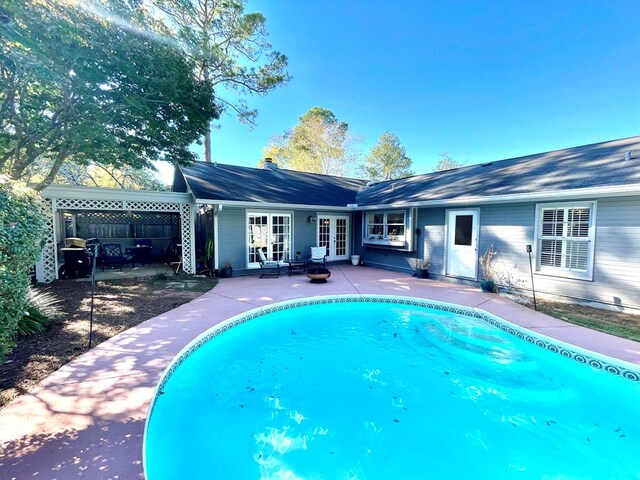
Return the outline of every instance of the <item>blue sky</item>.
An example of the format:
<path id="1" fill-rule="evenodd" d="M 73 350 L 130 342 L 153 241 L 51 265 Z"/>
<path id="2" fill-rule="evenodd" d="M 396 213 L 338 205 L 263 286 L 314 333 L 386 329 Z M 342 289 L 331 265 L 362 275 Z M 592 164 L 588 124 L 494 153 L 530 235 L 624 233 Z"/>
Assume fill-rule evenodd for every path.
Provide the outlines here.
<path id="1" fill-rule="evenodd" d="M 249 98 L 249 105 L 259 110 L 258 126 L 252 130 L 238 122 L 233 115 L 223 115 L 212 135 L 214 159 L 221 163 L 254 166 L 262 158 L 262 149 L 271 137 L 295 125 L 302 114 L 315 105 L 331 109 L 340 120 L 348 122 L 352 132 L 363 137 L 365 153 L 385 130 L 396 133 L 404 145 L 417 173 L 430 172 L 444 150 L 457 160 L 478 163 L 640 134 L 640 2 L 634 1 L 406 1 L 392 7 L 391 2 L 365 1 L 345 1 L 249 0 L 247 11 L 261 11 L 266 17 L 272 45 L 289 57 L 289 71 L 293 78 L 289 84 L 263 98 Z"/>

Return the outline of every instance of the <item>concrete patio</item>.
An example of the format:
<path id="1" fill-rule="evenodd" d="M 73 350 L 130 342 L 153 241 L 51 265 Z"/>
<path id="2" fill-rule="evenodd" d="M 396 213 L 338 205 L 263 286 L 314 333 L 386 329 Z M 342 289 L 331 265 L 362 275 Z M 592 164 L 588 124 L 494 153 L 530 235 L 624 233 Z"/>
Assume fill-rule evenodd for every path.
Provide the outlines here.
<path id="1" fill-rule="evenodd" d="M 193 301 L 149 320 L 105 342 L 63 367 L 45 380 L 37 391 L 21 396 L 0 411 L 0 479 L 142 479 L 142 443 L 145 418 L 154 387 L 165 367 L 179 350 L 201 332 L 230 317 L 254 308 L 288 299 L 322 295 L 349 294 L 377 294 L 419 297 L 479 308 L 519 325 L 560 340 L 640 365 L 640 344 L 593 331 L 542 315 L 498 295 L 481 293 L 477 288 L 414 278 L 406 274 L 342 264 L 330 266 L 332 276 L 327 284 L 311 284 L 305 275 L 283 276 L 276 279 L 260 279 L 255 276 L 222 279 L 216 288 Z"/>

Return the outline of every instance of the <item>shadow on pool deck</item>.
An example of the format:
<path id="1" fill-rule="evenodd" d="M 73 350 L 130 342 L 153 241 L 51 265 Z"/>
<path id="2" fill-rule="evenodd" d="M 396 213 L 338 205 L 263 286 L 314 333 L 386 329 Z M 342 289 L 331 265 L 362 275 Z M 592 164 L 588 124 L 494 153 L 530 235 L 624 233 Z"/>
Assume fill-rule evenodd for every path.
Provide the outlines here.
<path id="1" fill-rule="evenodd" d="M 222 279 L 216 288 L 191 302 L 147 321 L 116 336 L 66 365 L 46 379 L 35 392 L 21 396 L 0 411 L 0 478 L 87 479 L 142 479 L 142 438 L 146 413 L 155 385 L 165 367 L 180 349 L 201 332 L 230 317 L 260 306 L 289 299 L 323 295 L 350 294 L 377 294 L 412 296 L 480 308 L 535 331 L 640 365 L 640 344 L 583 328 L 548 317 L 494 294 L 486 294 L 472 287 L 414 278 L 406 274 L 340 264 L 330 266 L 332 276 L 327 284 L 311 284 L 304 275 L 285 276 L 275 279 L 260 279 L 254 276 Z"/>

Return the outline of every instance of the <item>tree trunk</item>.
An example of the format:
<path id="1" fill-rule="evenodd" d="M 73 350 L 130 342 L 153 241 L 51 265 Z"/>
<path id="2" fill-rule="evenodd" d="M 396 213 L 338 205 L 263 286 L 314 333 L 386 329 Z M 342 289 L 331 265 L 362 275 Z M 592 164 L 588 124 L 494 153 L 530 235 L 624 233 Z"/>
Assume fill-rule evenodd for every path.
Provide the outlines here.
<path id="1" fill-rule="evenodd" d="M 33 188 L 37 191 L 40 192 L 52 183 L 61 167 L 67 157 L 67 153 L 66 149 L 61 149 L 57 154 L 54 163 L 46 177 L 38 184 Z"/>
<path id="2" fill-rule="evenodd" d="M 206 133 L 205 131 L 204 140 L 204 151 L 205 161 L 209 163 L 211 163 L 212 159 L 211 158 L 211 129 L 209 124 Z"/>

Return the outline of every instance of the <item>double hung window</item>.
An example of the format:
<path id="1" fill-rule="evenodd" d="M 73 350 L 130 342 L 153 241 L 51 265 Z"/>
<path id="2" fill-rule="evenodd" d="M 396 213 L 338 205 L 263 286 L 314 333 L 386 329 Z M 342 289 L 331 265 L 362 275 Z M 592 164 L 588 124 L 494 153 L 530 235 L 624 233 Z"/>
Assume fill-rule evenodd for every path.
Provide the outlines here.
<path id="1" fill-rule="evenodd" d="M 580 278 L 591 278 L 593 265 L 595 202 L 573 203 L 537 205 L 537 267 L 540 272 Z"/>

